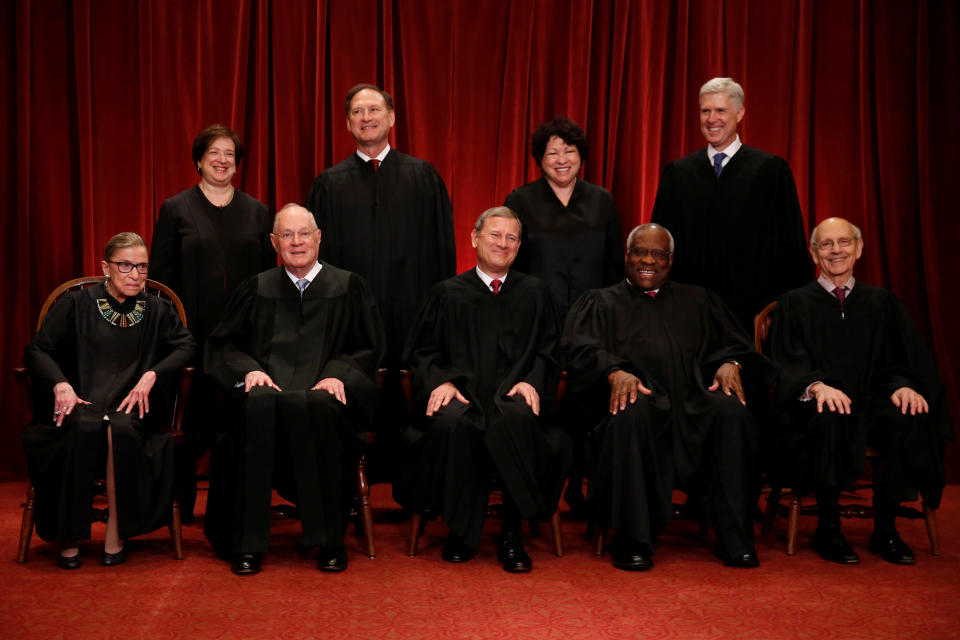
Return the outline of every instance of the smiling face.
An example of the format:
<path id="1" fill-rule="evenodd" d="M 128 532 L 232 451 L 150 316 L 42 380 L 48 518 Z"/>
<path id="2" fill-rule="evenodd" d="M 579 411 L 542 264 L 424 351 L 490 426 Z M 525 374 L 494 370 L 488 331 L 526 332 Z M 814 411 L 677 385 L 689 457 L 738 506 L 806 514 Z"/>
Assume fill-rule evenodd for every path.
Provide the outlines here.
<path id="1" fill-rule="evenodd" d="M 576 146 L 568 144 L 560 136 L 552 136 L 548 141 L 541 162 L 541 168 L 546 179 L 552 187 L 559 188 L 569 187 L 575 182 L 581 165 L 581 157 Z"/>
<path id="2" fill-rule="evenodd" d="M 499 216 L 490 216 L 484 221 L 483 226 L 479 232 L 475 230 L 471 232 L 471 242 L 477 253 L 477 264 L 481 271 L 494 278 L 499 278 L 506 274 L 516 257 L 520 243 L 521 226 L 518 220 Z"/>
<path id="3" fill-rule="evenodd" d="M 823 274 L 838 286 L 845 284 L 852 275 L 855 263 L 862 256 L 863 244 L 862 238 L 856 238 L 854 230 L 848 221 L 841 218 L 829 218 L 818 225 L 815 236 L 817 242 L 809 248 L 814 263 L 818 265 Z"/>
<path id="4" fill-rule="evenodd" d="M 143 289 L 148 277 L 148 273 L 140 273 L 135 266 L 126 273 L 122 273 L 120 268 L 139 264 L 146 264 L 149 260 L 147 249 L 141 246 L 117 249 L 111 255 L 109 261 L 100 261 L 104 275 L 108 277 L 107 287 L 109 292 L 117 301 L 122 303 L 126 298 L 138 295 Z"/>
<path id="5" fill-rule="evenodd" d="M 653 290 L 658 289 L 665 283 L 668 278 L 673 261 L 669 238 L 665 231 L 659 228 L 649 228 L 634 233 L 625 253 L 625 266 L 628 280 L 635 286 L 645 290 Z"/>
<path id="6" fill-rule="evenodd" d="M 736 130 L 738 124 L 745 114 L 745 109 L 742 105 L 737 108 L 726 92 L 705 94 L 700 99 L 700 120 L 701 132 L 710 145 L 721 151 L 734 141 L 737 134 Z"/>
<path id="7" fill-rule="evenodd" d="M 306 209 L 300 206 L 293 206 L 282 209 L 277 215 L 271 239 L 273 246 L 287 270 L 299 278 L 304 276 L 312 269 L 318 258 L 321 235 L 312 214 Z"/>
<path id="8" fill-rule="evenodd" d="M 227 186 L 236 172 L 236 152 L 234 143 L 229 137 L 220 137 L 213 140 L 200 159 L 199 168 L 203 181 L 213 186 Z"/>
<path id="9" fill-rule="evenodd" d="M 362 89 L 351 100 L 349 113 L 346 120 L 347 128 L 353 136 L 359 149 L 371 156 L 377 155 L 386 146 L 390 131 L 395 121 L 395 112 L 387 107 L 384 97 L 376 91 L 369 89 Z"/>

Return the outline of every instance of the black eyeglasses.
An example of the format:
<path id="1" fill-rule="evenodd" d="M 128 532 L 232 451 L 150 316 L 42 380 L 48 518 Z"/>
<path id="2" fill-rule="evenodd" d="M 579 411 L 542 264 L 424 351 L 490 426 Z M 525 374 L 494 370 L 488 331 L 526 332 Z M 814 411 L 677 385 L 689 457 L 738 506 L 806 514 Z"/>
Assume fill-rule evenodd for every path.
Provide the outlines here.
<path id="1" fill-rule="evenodd" d="M 634 248 L 630 248 L 629 253 L 632 257 L 643 258 L 650 254 L 657 262 L 665 262 L 669 259 L 671 252 L 658 249 Z"/>
<path id="2" fill-rule="evenodd" d="M 120 273 L 130 273 L 135 267 L 139 274 L 145 274 L 148 272 L 149 264 L 148 262 L 134 264 L 126 261 L 106 261 L 116 265 Z"/>

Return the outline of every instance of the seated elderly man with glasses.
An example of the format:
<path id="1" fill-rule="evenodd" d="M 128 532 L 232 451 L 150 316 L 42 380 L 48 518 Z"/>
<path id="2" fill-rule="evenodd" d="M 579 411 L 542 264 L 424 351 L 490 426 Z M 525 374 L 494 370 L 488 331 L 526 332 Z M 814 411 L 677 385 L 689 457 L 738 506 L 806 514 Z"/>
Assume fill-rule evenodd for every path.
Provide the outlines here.
<path id="1" fill-rule="evenodd" d="M 360 448 L 375 405 L 377 389 L 376 370 L 384 350 L 383 326 L 376 304 L 363 278 L 318 259 L 321 234 L 311 213 L 299 205 L 286 205 L 277 213 L 271 239 L 283 265 L 265 271 L 240 285 L 228 303 L 220 323 L 208 337 L 203 367 L 224 387 L 234 412 L 214 445 L 205 532 L 216 553 L 231 560 L 233 573 L 247 575 L 258 573 L 269 542 L 272 488 L 299 507 L 303 548 L 317 548 L 317 569 L 336 573 L 348 567 L 344 538 Z"/>
<path id="2" fill-rule="evenodd" d="M 932 508 L 938 507 L 945 482 L 943 459 L 944 440 L 952 438 L 952 428 L 936 363 L 900 301 L 890 292 L 854 279 L 853 271 L 864 245 L 860 229 L 843 218 L 828 218 L 812 231 L 809 253 L 821 272 L 817 280 L 780 297 L 771 328 L 770 357 L 782 368 L 777 395 L 779 415 L 783 424 L 780 461 L 774 466 L 785 474 L 783 481 L 795 489 L 815 491 L 818 507 L 818 526 L 813 539 L 814 550 L 826 560 L 843 564 L 857 564 L 860 559 L 841 534 L 838 495 L 863 474 L 867 445 L 882 453 L 882 463 L 873 465 L 874 530 L 868 550 L 893 564 L 914 564 L 914 554 L 898 535 L 894 522 L 899 502 L 916 499 L 918 489 Z"/>
<path id="3" fill-rule="evenodd" d="M 586 292 L 569 312 L 562 343 L 573 388 L 597 395 L 596 407 L 606 406 L 605 414 L 593 430 L 594 454 L 587 504 L 597 525 L 615 528 L 612 551 L 614 568 L 635 571 L 651 569 L 655 542 L 672 515 L 672 491 L 676 488 L 685 492 L 716 531 L 716 553 L 728 567 L 758 567 L 750 514 L 756 495 L 752 487 L 758 444 L 758 427 L 745 405 L 744 383 L 768 386 L 773 376 L 772 364 L 757 353 L 730 310 L 708 289 L 669 281 L 675 242 L 666 227 L 645 223 L 629 233 L 625 255 L 627 279 L 613 286 Z"/>

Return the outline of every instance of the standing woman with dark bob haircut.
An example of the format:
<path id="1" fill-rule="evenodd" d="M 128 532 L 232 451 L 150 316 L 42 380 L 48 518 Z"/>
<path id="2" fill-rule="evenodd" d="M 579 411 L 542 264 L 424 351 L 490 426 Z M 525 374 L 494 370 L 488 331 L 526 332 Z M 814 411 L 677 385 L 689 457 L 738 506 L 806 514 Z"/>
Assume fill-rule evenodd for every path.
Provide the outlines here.
<path id="1" fill-rule="evenodd" d="M 109 239 L 101 265 L 106 282 L 63 295 L 48 311 L 36 336 L 25 349 L 24 362 L 30 374 L 34 417 L 22 435 L 30 477 L 35 490 L 35 520 L 37 536 L 61 546 L 56 565 L 68 570 L 81 567 L 78 542 L 91 537 L 91 509 L 97 477 L 106 477 L 108 515 L 102 564 L 109 567 L 126 561 L 125 540 L 154 530 L 170 522 L 173 496 L 173 445 L 171 433 L 160 428 L 169 425 L 181 368 L 195 359 L 198 347 L 169 300 L 144 294 L 149 264 L 146 245 L 139 235 L 127 231 Z"/>
<path id="2" fill-rule="evenodd" d="M 231 183 L 245 150 L 237 134 L 226 126 L 214 124 L 202 129 L 193 143 L 192 158 L 200 179 L 198 184 L 165 201 L 162 205 L 153 231 L 151 276 L 176 291 L 185 308 L 188 326 L 202 350 L 207 335 L 217 324 L 228 299 L 238 285 L 248 278 L 276 265 L 276 256 L 269 239 L 273 220 L 266 205 L 235 188 Z M 207 375 L 195 375 L 184 420 L 185 444 L 177 459 L 177 490 L 185 522 L 192 522 L 196 491 L 195 459 L 204 442 L 216 429 L 220 414 L 217 410 L 217 386 Z"/>

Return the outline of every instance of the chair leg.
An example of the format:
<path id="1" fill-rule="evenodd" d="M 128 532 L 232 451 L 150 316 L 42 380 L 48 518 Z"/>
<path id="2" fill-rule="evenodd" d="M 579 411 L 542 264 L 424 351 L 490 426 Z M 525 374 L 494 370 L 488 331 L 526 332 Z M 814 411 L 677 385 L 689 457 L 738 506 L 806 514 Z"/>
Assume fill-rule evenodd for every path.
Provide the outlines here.
<path id="1" fill-rule="evenodd" d="M 26 501 L 23 506 L 23 511 L 17 558 L 17 563 L 25 563 L 27 560 L 29 545 L 31 540 L 34 523 L 35 495 L 34 489 L 31 483 L 27 490 Z"/>
<path id="2" fill-rule="evenodd" d="M 170 533 L 173 543 L 176 560 L 183 560 L 182 534 L 181 517 L 178 500 L 174 497 L 172 509 L 172 517 L 169 526 Z"/>
<path id="3" fill-rule="evenodd" d="M 768 536 L 772 530 L 773 523 L 777 514 L 778 509 L 781 496 L 782 488 L 778 486 L 772 486 L 767 498 L 767 502 L 761 532 L 763 536 Z"/>
<path id="4" fill-rule="evenodd" d="M 605 529 L 602 527 L 596 527 L 595 547 L 594 552 L 596 556 L 602 556 L 604 552 L 604 545 Z"/>
<path id="5" fill-rule="evenodd" d="M 372 507 L 369 499 L 370 489 L 365 472 L 365 455 L 361 455 L 359 460 L 357 469 L 358 483 L 358 492 L 360 507 L 360 511 L 366 542 L 367 550 L 367 554 L 371 559 L 375 558 L 376 552 L 374 540 Z"/>
<path id="6" fill-rule="evenodd" d="M 925 499 L 923 502 L 923 513 L 931 549 L 931 555 L 936 556 L 940 556 L 940 544 L 939 533 L 936 510 L 928 506 Z"/>
<path id="7" fill-rule="evenodd" d="M 564 554 L 561 523 L 560 521 L 559 510 L 556 510 L 550 518 L 550 527 L 553 539 L 555 555 L 561 558 Z"/>
<path id="8" fill-rule="evenodd" d="M 420 514 L 414 513 L 411 516 L 411 521 L 408 551 L 408 556 L 413 557 L 416 555 L 418 546 L 419 538 L 421 534 L 423 518 Z"/>
<path id="9" fill-rule="evenodd" d="M 798 534 L 798 523 L 801 505 L 801 500 L 799 496 L 795 494 L 791 498 L 789 509 L 788 520 L 787 542 L 786 547 L 786 554 L 790 556 L 794 555 L 796 550 L 796 542 Z"/>

